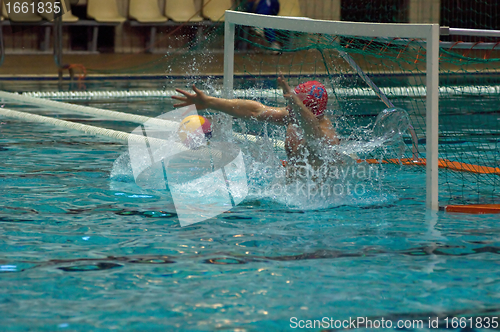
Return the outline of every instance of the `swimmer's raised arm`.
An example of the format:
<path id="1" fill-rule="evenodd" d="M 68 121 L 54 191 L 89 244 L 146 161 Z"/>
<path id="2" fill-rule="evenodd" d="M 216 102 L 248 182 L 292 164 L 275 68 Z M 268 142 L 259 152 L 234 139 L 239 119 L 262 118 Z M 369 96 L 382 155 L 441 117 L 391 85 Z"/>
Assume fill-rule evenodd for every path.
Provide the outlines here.
<path id="1" fill-rule="evenodd" d="M 192 88 L 194 93 L 179 89 L 175 90 L 184 96 L 172 96 L 173 99 L 180 101 L 180 103 L 174 104 L 174 107 L 182 107 L 194 104 L 198 110 L 203 110 L 209 108 L 218 111 L 240 118 L 249 119 L 253 118 L 262 121 L 267 121 L 281 124 L 285 123 L 285 120 L 288 115 L 286 108 L 280 108 L 268 107 L 257 101 L 241 99 L 227 99 L 208 96 L 193 85 Z"/>
<path id="2" fill-rule="evenodd" d="M 320 127 L 320 123 L 314 114 L 307 108 L 299 97 L 291 88 L 281 74 L 278 78 L 278 84 L 282 89 L 284 98 L 289 102 L 290 108 L 298 122 L 300 126 L 304 131 L 305 135 L 314 138 L 320 138 L 324 136 L 324 135 Z"/>

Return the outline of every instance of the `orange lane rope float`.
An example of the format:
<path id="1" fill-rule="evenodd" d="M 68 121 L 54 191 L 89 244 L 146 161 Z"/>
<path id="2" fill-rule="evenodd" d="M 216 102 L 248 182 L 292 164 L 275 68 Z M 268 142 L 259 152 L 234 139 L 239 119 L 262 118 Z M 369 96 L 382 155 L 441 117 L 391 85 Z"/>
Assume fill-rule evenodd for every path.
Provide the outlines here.
<path id="1" fill-rule="evenodd" d="M 483 166 L 448 160 L 446 159 L 438 159 L 438 167 L 452 170 L 457 171 L 473 173 L 480 174 L 493 174 L 500 175 L 500 168 L 498 167 Z M 372 159 L 358 160 L 358 163 L 362 162 L 366 162 L 370 164 L 376 164 L 380 163 L 387 164 L 400 164 L 405 165 L 426 166 L 426 158 L 419 158 L 415 161 L 410 158 L 405 158 L 403 159 L 396 159 L 382 160 Z"/>
<path id="2" fill-rule="evenodd" d="M 467 172 L 479 174 L 493 174 L 500 175 L 500 168 L 496 167 L 482 166 L 447 160 L 445 159 L 439 159 L 438 164 L 439 168 L 443 168 L 463 172 Z M 407 166 L 411 165 L 418 166 L 426 166 L 426 158 L 419 158 L 415 162 L 415 160 L 411 158 L 407 158 L 399 159 L 394 158 L 394 159 L 383 160 L 373 159 L 358 159 L 356 163 L 361 163 L 366 162 L 369 164 L 399 164 Z M 285 167 L 287 166 L 287 160 L 281 160 L 282 166 Z"/>
<path id="3" fill-rule="evenodd" d="M 447 205 L 441 209 L 446 212 L 457 213 L 480 214 L 500 214 L 500 204 L 479 204 L 475 205 Z"/>
<path id="4" fill-rule="evenodd" d="M 447 160 L 445 159 L 439 159 L 438 164 L 439 168 L 449 169 L 454 171 L 474 173 L 477 174 L 493 174 L 500 175 L 500 168 L 496 167 L 483 166 Z M 500 214 L 500 204 L 472 204 L 470 205 L 447 205 L 441 208 L 441 211 L 458 213 L 479 214 Z M 405 165 L 426 166 L 426 158 L 420 158 L 416 161 L 410 158 L 406 158 L 400 160 L 396 159 L 382 160 L 381 163 L 386 164 L 400 164 Z M 374 159 L 367 159 L 365 160 L 358 160 L 358 163 L 363 162 L 367 162 L 370 164 L 377 164 L 381 161 Z"/>

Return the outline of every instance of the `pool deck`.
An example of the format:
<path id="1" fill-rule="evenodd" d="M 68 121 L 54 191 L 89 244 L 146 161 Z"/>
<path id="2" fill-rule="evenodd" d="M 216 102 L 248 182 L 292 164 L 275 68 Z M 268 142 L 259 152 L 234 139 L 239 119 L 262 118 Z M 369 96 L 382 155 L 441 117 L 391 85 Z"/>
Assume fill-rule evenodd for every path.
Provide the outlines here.
<path id="1" fill-rule="evenodd" d="M 184 50 L 170 55 L 141 53 L 131 54 L 104 53 L 98 54 L 63 54 L 63 64 L 75 66 L 75 75 L 78 76 L 85 71 L 88 80 L 94 77 L 109 77 L 131 78 L 146 77 L 199 76 L 210 75 L 219 76 L 223 74 L 223 55 L 222 51 L 214 52 L 193 52 Z M 310 74 L 321 75 L 328 74 L 328 69 L 326 69 L 321 54 L 312 50 L 283 54 L 240 52 L 235 54 L 235 62 L 234 66 L 236 75 L 250 75 L 254 74 L 275 76 L 281 71 L 286 75 L 305 75 Z M 59 73 L 52 54 L 6 54 L 4 63 L 0 67 L 0 80 L 40 78 L 56 78 Z M 390 75 L 398 75 L 407 73 L 406 69 L 415 71 L 415 65 L 411 68 L 404 68 L 397 66 L 392 66 L 392 72 L 385 72 L 383 68 L 390 68 L 391 59 L 373 59 L 369 62 L 353 54 L 355 59 L 364 72 L 373 74 Z M 347 63 L 333 53 L 328 60 L 332 68 L 344 68 L 343 73 L 353 72 Z M 498 69 L 490 66 L 483 68 L 481 64 L 466 68 L 461 68 L 463 76 L 463 71 L 474 72 L 482 74 L 490 73 L 499 74 Z M 457 71 L 457 67 L 450 63 L 442 63 L 439 68 L 452 74 Z M 422 59 L 416 66 L 421 74 L 425 72 L 425 63 Z M 69 70 L 63 70 L 63 75 L 69 78 Z"/>
<path id="2" fill-rule="evenodd" d="M 115 54 L 105 53 L 103 54 L 70 54 L 62 56 L 64 65 L 84 65 L 88 76 L 129 76 L 133 77 L 142 76 L 185 75 L 223 75 L 223 53 L 205 54 L 201 53 L 193 54 L 188 57 L 183 54 L 166 56 L 162 54 Z M 34 55 L 6 54 L 4 63 L 0 68 L 0 78 L 58 77 L 58 68 L 55 63 L 53 55 L 49 54 Z M 235 68 L 245 68 L 252 71 L 248 66 L 254 67 L 260 74 L 276 74 L 276 68 L 285 66 L 290 63 L 292 56 L 288 54 L 281 55 L 265 54 L 235 54 Z M 300 72 L 309 71 L 316 71 L 314 64 L 310 66 L 301 67 Z M 75 70 L 77 74 L 81 71 L 81 66 L 77 66 Z M 68 76 L 67 69 L 63 75 Z M 284 72 L 291 73 L 286 68 Z M 248 62 L 249 57 L 252 61 Z M 246 72 L 243 70 L 240 74 Z"/>

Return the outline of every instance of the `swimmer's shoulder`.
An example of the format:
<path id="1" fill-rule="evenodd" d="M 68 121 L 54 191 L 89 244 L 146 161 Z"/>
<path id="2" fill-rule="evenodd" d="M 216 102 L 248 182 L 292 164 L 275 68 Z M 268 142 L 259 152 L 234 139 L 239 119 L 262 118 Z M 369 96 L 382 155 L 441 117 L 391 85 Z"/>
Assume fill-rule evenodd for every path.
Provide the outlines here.
<path id="1" fill-rule="evenodd" d="M 327 139 L 329 145 L 335 145 L 340 143 L 338 142 L 340 142 L 335 129 L 330 119 L 325 115 L 320 119 L 319 118 L 319 123 L 321 130 L 323 133 L 323 139 Z"/>

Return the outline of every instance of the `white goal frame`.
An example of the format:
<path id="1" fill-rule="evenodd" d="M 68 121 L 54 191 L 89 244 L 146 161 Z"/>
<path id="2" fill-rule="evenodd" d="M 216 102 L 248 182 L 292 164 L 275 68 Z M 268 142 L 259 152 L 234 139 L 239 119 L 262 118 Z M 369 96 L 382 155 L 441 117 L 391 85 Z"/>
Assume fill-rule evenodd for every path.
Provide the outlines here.
<path id="1" fill-rule="evenodd" d="M 439 46 L 440 28 L 438 24 L 404 24 L 382 23 L 364 23 L 337 21 L 316 20 L 307 18 L 270 16 L 233 11 L 225 11 L 224 65 L 224 95 L 228 98 L 233 98 L 233 92 L 235 36 L 235 25 L 286 30 L 307 33 L 317 33 L 348 36 L 379 37 L 418 39 L 425 40 L 425 45 L 427 51 L 426 64 L 426 207 L 431 210 L 439 210 L 438 189 L 438 135 L 439 113 Z"/>

